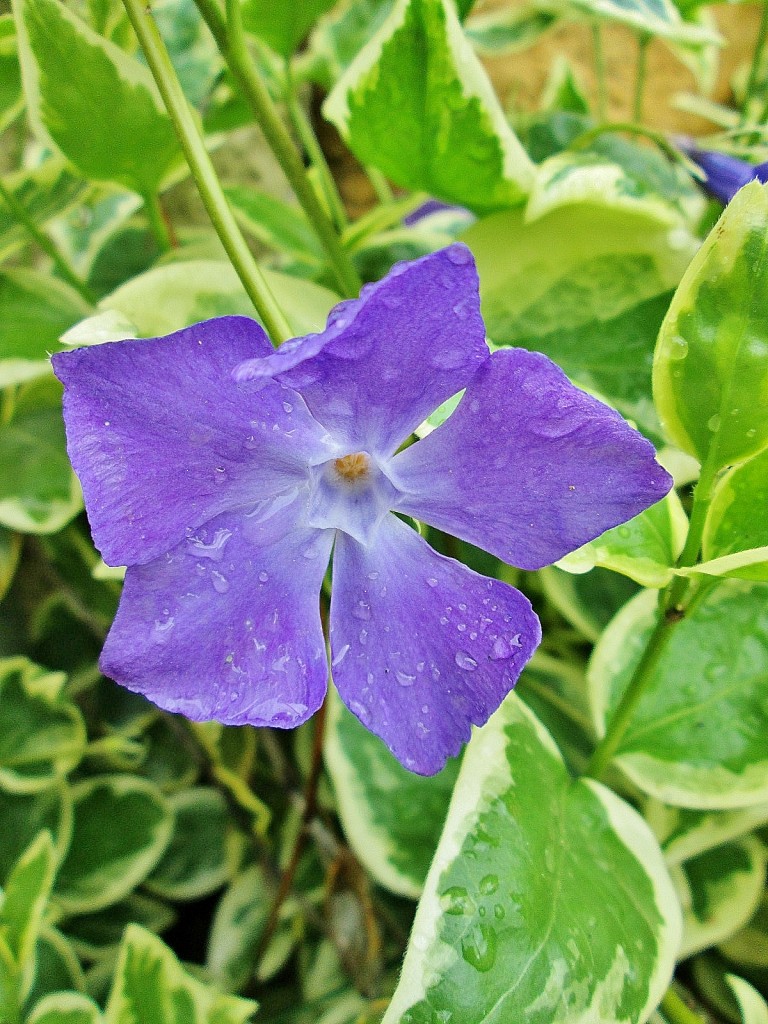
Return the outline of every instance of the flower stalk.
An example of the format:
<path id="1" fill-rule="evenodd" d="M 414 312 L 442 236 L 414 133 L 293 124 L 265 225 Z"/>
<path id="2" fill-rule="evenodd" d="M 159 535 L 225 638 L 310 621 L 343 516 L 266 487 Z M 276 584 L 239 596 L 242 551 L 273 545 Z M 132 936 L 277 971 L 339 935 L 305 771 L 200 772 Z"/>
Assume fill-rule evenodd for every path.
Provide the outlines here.
<path id="1" fill-rule="evenodd" d="M 208 214 L 233 266 L 273 342 L 281 343 L 291 337 L 292 332 L 238 226 L 227 201 L 191 109 L 183 92 L 166 47 L 150 12 L 141 0 L 123 0 L 125 8 L 172 121 L 191 171 Z"/>

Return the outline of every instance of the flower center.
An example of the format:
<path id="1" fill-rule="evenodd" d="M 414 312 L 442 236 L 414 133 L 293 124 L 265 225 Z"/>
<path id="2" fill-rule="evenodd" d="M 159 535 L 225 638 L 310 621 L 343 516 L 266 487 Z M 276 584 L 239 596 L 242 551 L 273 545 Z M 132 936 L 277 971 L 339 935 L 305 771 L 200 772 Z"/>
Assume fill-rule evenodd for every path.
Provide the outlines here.
<path id="1" fill-rule="evenodd" d="M 366 452 L 355 452 L 347 455 L 334 461 L 334 467 L 339 476 L 344 480 L 351 482 L 357 481 L 369 475 L 371 462 L 370 457 Z"/>

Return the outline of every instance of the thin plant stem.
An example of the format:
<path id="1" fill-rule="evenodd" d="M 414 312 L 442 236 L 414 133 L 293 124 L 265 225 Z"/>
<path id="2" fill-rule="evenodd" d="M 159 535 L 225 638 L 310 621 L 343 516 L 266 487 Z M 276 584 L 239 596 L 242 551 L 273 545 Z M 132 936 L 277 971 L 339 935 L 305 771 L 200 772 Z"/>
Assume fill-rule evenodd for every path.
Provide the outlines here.
<path id="1" fill-rule="evenodd" d="M 593 21 L 592 26 L 593 51 L 597 88 L 597 113 L 599 121 L 605 122 L 607 118 L 607 77 L 602 35 L 602 28 L 599 22 Z"/>
<path id="2" fill-rule="evenodd" d="M 690 1009 L 674 988 L 670 987 L 665 994 L 660 1004 L 660 1008 L 670 1024 L 705 1024 L 703 1018 Z"/>
<path id="3" fill-rule="evenodd" d="M 297 96 L 295 81 L 292 74 L 290 60 L 286 60 L 285 69 L 285 101 L 295 130 L 312 164 L 318 173 L 327 205 L 338 230 L 342 230 L 348 226 L 348 220 L 341 197 L 332 174 L 312 125 Z"/>
<path id="4" fill-rule="evenodd" d="M 654 142 L 670 161 L 679 164 L 697 180 L 704 180 L 705 175 L 692 160 L 673 145 L 662 133 L 643 125 L 632 122 L 615 122 L 594 126 L 576 137 L 567 147 L 570 151 L 577 151 L 588 148 L 594 140 L 604 134 L 623 133 L 645 137 Z"/>
<path id="5" fill-rule="evenodd" d="M 310 768 L 304 790 L 304 803 L 299 828 L 288 863 L 281 877 L 277 893 L 270 909 L 269 915 L 260 939 L 255 960 L 257 964 L 261 961 L 277 928 L 281 908 L 291 891 L 296 873 L 310 833 L 310 826 L 317 810 L 318 787 L 322 768 L 322 753 L 328 703 L 326 698 L 314 719 L 314 733 Z"/>
<path id="6" fill-rule="evenodd" d="M 60 276 L 69 284 L 90 304 L 94 304 L 97 299 L 87 284 L 77 274 L 49 237 L 40 228 L 8 187 L 0 179 L 0 196 L 6 204 L 14 217 L 28 233 L 30 237 L 38 246 L 52 261 Z"/>
<path id="7" fill-rule="evenodd" d="M 375 193 L 379 201 L 383 203 L 392 202 L 395 197 L 392 189 L 384 174 L 376 168 L 371 166 L 366 166 L 365 170 L 373 187 Z"/>
<path id="8" fill-rule="evenodd" d="M 279 343 L 291 337 L 292 332 L 236 222 L 206 148 L 202 135 L 184 94 L 161 36 L 144 0 L 122 0 L 171 118 L 194 179 L 209 216 L 230 260 L 266 329 L 274 341 Z"/>
<path id="9" fill-rule="evenodd" d="M 227 0 L 227 21 L 223 22 L 220 10 L 212 0 L 196 0 L 198 8 L 209 27 L 230 70 L 253 111 L 258 124 L 323 247 L 339 287 L 345 297 L 354 297 L 359 293 L 362 283 L 349 254 L 345 249 L 330 217 L 317 196 L 304 168 L 300 153 L 278 112 L 277 108 L 248 51 L 241 15 L 241 6 L 238 0 Z"/>
<path id="10" fill-rule="evenodd" d="M 162 251 L 166 252 L 175 247 L 158 195 L 155 193 L 151 193 L 144 197 L 145 210 L 151 231 Z"/>
<path id="11" fill-rule="evenodd" d="M 760 25 L 756 42 L 753 53 L 742 109 L 742 124 L 748 120 L 750 102 L 755 92 L 764 55 L 766 42 L 768 38 L 768 3 L 763 3 Z"/>
<path id="12" fill-rule="evenodd" d="M 646 33 L 640 33 L 637 40 L 638 46 L 635 87 L 633 105 L 633 119 L 636 124 L 642 124 L 643 101 L 647 70 L 648 49 L 652 37 Z"/>

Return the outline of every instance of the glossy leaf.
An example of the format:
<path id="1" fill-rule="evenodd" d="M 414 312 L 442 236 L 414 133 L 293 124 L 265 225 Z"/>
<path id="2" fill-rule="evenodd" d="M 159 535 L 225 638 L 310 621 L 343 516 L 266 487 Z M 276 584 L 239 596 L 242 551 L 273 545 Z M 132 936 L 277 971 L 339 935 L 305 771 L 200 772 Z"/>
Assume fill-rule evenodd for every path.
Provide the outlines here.
<path id="1" fill-rule="evenodd" d="M 672 579 L 674 566 L 684 544 L 688 526 L 688 521 L 677 494 L 673 490 L 667 497 L 625 524 L 610 530 L 558 562 L 559 567 L 573 573 L 583 573 L 599 566 L 619 572 L 647 587 L 663 587 Z"/>
<path id="2" fill-rule="evenodd" d="M 328 90 L 350 65 L 361 49 L 376 33 L 393 9 L 395 0 L 357 0 L 350 5 L 341 5 L 321 20 L 313 32 L 310 43 L 310 51 L 313 58 L 313 75 Z"/>
<path id="3" fill-rule="evenodd" d="M 678 571 L 684 575 L 701 575 L 757 581 L 768 581 L 768 545 L 764 547 L 737 552 L 711 560 L 702 562 L 692 567 Z"/>
<path id="4" fill-rule="evenodd" d="M 685 618 L 675 626 L 656 663 L 655 670 L 617 752 L 616 764 L 642 790 L 668 803 L 690 808 L 723 809 L 747 806 L 764 801 L 768 785 L 768 748 L 764 739 L 768 730 L 768 592 L 766 585 L 724 580 L 693 602 Z M 643 650 L 656 618 L 657 595 L 645 591 L 621 610 L 605 632 L 592 657 L 588 674 L 595 727 L 602 734 Z"/>
<path id="5" fill-rule="evenodd" d="M 662 844 L 667 864 L 677 864 L 731 841 L 742 838 L 759 826 L 768 822 L 768 801 L 741 809 L 716 812 L 667 807 L 663 807 Z M 658 837 L 660 831 L 647 817 Z"/>
<path id="6" fill-rule="evenodd" d="M 205 787 L 196 787 L 173 794 L 168 801 L 174 817 L 174 828 L 171 840 L 160 862 L 145 883 L 147 890 L 171 900 L 188 900 L 201 898 L 222 887 L 233 872 L 233 864 L 237 851 L 234 833 L 229 823 L 228 810 L 225 800 L 218 790 Z"/>
<path id="7" fill-rule="evenodd" d="M 768 546 L 768 516 L 754 514 L 757 508 L 765 507 L 768 502 L 768 450 L 727 472 L 718 483 L 708 512 L 703 539 L 703 556 L 708 560 L 746 550 Z"/>
<path id="8" fill-rule="evenodd" d="M 59 870 L 55 888 L 56 902 L 69 913 L 91 912 L 121 900 L 153 870 L 169 843 L 173 824 L 168 805 L 155 786 L 135 777 L 114 775 L 87 779 L 73 787 L 74 812 L 72 842 Z M 105 822 L 119 823 L 119 827 L 107 828 Z"/>
<path id="9" fill-rule="evenodd" d="M 49 833 L 42 831 L 17 862 L 6 883 L 2 905 L 0 909 L 0 933 L 22 974 L 26 979 L 23 990 L 28 988 L 34 972 L 34 951 L 54 876 L 55 861 L 53 844 Z"/>
<path id="10" fill-rule="evenodd" d="M 270 195 L 245 186 L 232 186 L 224 190 L 235 215 L 243 229 L 263 244 L 282 254 L 286 253 L 300 261 L 319 266 L 324 261 L 324 253 L 308 220 L 299 207 L 284 202 Z"/>
<path id="11" fill-rule="evenodd" d="M 33 124 L 43 138 L 49 138 L 85 178 L 115 181 L 144 195 L 154 193 L 180 156 L 173 127 L 148 69 L 109 40 L 103 38 L 57 0 L 14 0 L 24 86 Z"/>
<path id="12" fill-rule="evenodd" d="M 64 160 L 57 156 L 47 159 L 34 169 L 17 171 L 4 177 L 4 184 L 24 210 L 39 227 L 43 227 L 53 218 L 65 213 L 85 195 L 88 185 L 68 169 Z M 4 202 L 0 199 L 0 257 L 4 259 L 29 242 L 29 235 Z"/>
<path id="13" fill-rule="evenodd" d="M 748 458 L 768 445 L 768 243 L 768 187 L 753 181 L 738 192 L 688 268 L 662 325 L 654 362 L 654 394 L 661 421 L 673 442 L 715 471 Z"/>
<path id="14" fill-rule="evenodd" d="M 756 838 L 748 838 L 715 848 L 685 862 L 678 872 L 679 882 L 678 887 L 684 912 L 683 939 L 679 957 L 684 958 L 698 951 L 712 946 L 734 934 L 749 920 L 757 906 L 765 883 L 765 850 Z"/>
<path id="15" fill-rule="evenodd" d="M 18 393 L 10 420 L 0 425 L 0 525 L 26 533 L 50 533 L 58 531 L 82 509 L 82 498 L 79 485 L 67 457 L 63 422 L 61 416 L 61 388 L 52 376 L 30 382 Z"/>
<path id="16" fill-rule="evenodd" d="M 46 996 L 59 991 L 72 990 L 83 991 L 85 987 L 85 979 L 81 965 L 71 945 L 61 932 L 49 925 L 43 924 L 35 951 L 36 970 L 33 984 L 27 998 L 27 1005 L 33 1005 Z"/>
<path id="17" fill-rule="evenodd" d="M 117 948 L 122 939 L 125 928 L 131 923 L 136 923 L 159 935 L 171 926 L 176 919 L 175 911 L 162 901 L 134 892 L 124 899 L 98 911 L 69 918 L 66 922 L 66 933 L 78 955 L 87 960 L 95 960 L 109 957 Z"/>
<path id="18" fill-rule="evenodd" d="M 340 701 L 334 690 L 325 739 L 325 757 L 337 797 L 340 817 L 350 845 L 378 883 L 400 895 L 415 898 L 419 896 L 438 841 L 459 767 L 459 761 L 453 758 L 438 776 L 427 778 L 415 775 L 402 767 L 380 740 L 362 726 Z"/>
<path id="19" fill-rule="evenodd" d="M 186 1024 L 245 1024 L 257 1007 L 252 1001 L 222 994 L 192 977 L 183 967 L 175 955 L 159 938 L 137 925 L 131 925 L 127 928 L 115 971 L 115 980 L 104 1014 L 105 1024 Z"/>
<path id="20" fill-rule="evenodd" d="M 669 982 L 680 933 L 679 909 L 657 845 L 646 825 L 629 806 L 597 782 L 571 779 L 548 733 L 514 695 L 474 738 L 465 755 L 442 836 L 418 910 L 400 982 L 383 1024 L 427 1024 L 460 1016 L 462 1024 L 508 1020 L 539 1024 L 589 1022 L 645 1021 Z"/>
<path id="21" fill-rule="evenodd" d="M 343 76 L 324 105 L 324 114 L 334 123 L 362 163 L 377 167 L 398 185 L 424 191 L 446 201 L 464 205 L 477 212 L 520 204 L 531 186 L 533 166 L 507 123 L 491 85 L 462 31 L 453 3 L 448 0 L 398 0 L 390 16 Z"/>
<path id="22" fill-rule="evenodd" d="M 462 235 L 476 257 L 480 276 L 482 309 L 489 337 L 499 346 L 516 346 L 544 352 L 562 367 L 576 384 L 597 392 L 644 429 L 659 433 L 651 393 L 651 368 L 657 332 L 668 306 L 670 294 L 681 278 L 697 242 L 683 231 L 671 231 L 648 219 L 589 206 L 563 207 L 527 225 L 519 212 L 500 213 L 481 220 Z"/>
<path id="23" fill-rule="evenodd" d="M 553 566 L 540 570 L 540 578 L 547 598 L 558 612 L 589 642 L 596 643 L 605 627 L 622 606 L 626 604 L 638 591 L 638 586 L 628 578 L 609 570 L 598 567 L 586 573 L 574 575 Z"/>
<path id="24" fill-rule="evenodd" d="M 274 896 L 259 865 L 252 865 L 236 877 L 219 902 L 210 932 L 206 963 L 210 975 L 218 985 L 227 991 L 239 991 L 253 975 L 256 967 L 256 955 L 263 930 L 267 920 Z"/>
<path id="25" fill-rule="evenodd" d="M 84 753 L 86 741 L 85 725 L 78 709 L 61 694 L 64 678 L 61 673 L 50 673 L 22 658 L 0 660 L 0 723 L 0 787 L 12 793 L 33 793 L 46 789 L 61 779 L 77 765 Z"/>
<path id="26" fill-rule="evenodd" d="M 91 308 L 72 287 L 48 275 L 33 270 L 13 269 L 0 273 L 0 387 L 18 384 L 50 372 L 49 354 L 60 348 L 59 339 L 66 330 L 91 312 Z"/>

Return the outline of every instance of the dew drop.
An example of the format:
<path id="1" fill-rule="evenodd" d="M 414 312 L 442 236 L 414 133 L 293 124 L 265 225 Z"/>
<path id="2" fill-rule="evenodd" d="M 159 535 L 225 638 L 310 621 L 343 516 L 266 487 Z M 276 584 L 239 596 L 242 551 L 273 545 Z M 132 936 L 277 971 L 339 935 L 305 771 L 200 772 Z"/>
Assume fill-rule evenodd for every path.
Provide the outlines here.
<path id="1" fill-rule="evenodd" d="M 360 620 L 367 621 L 371 619 L 371 612 L 370 605 L 365 601 L 361 599 L 356 604 L 352 612 L 353 616 Z"/>
<path id="2" fill-rule="evenodd" d="M 468 916 L 474 914 L 476 908 L 473 900 L 466 888 L 459 886 L 451 886 L 442 893 L 440 897 L 440 903 L 444 913 L 457 916 Z"/>
<path id="3" fill-rule="evenodd" d="M 211 578 L 214 588 L 218 593 L 222 594 L 228 591 L 229 587 L 229 583 L 223 575 L 214 569 L 211 573 Z"/>
<path id="4" fill-rule="evenodd" d="M 720 429 L 721 423 L 721 416 L 717 414 L 712 415 L 707 422 L 707 429 L 714 433 Z"/>
<path id="5" fill-rule="evenodd" d="M 499 883 L 499 879 L 497 875 L 493 874 L 488 874 L 481 879 L 479 886 L 481 893 L 485 895 L 491 895 L 498 889 Z"/>
<path id="6" fill-rule="evenodd" d="M 686 339 L 678 335 L 670 339 L 669 354 L 669 358 L 674 361 L 680 361 L 687 357 L 689 345 Z"/>
<path id="7" fill-rule="evenodd" d="M 371 571 L 373 572 L 368 573 L 368 579 L 373 581 L 378 579 L 379 577 L 379 573 L 375 571 Z"/>
<path id="8" fill-rule="evenodd" d="M 345 644 L 339 651 L 333 659 L 331 663 L 333 667 L 338 666 L 344 659 L 348 653 L 350 649 L 350 644 Z"/>
<path id="9" fill-rule="evenodd" d="M 449 348 L 436 353 L 431 360 L 432 366 L 437 369 L 444 370 L 451 370 L 456 369 L 463 365 L 466 361 L 467 356 L 465 350 L 457 348 Z"/>
<path id="10" fill-rule="evenodd" d="M 361 645 L 365 644 L 368 636 L 368 632 L 364 627 L 360 631 L 358 639 Z"/>
<path id="11" fill-rule="evenodd" d="M 349 708 L 360 720 L 364 724 L 368 724 L 370 718 L 370 714 L 368 708 L 360 702 L 354 700 L 349 702 Z"/>
<path id="12" fill-rule="evenodd" d="M 491 660 L 497 661 L 500 660 L 505 660 L 511 657 L 513 652 L 512 647 L 508 641 L 502 637 L 498 637 L 494 643 L 490 655 Z"/>
<path id="13" fill-rule="evenodd" d="M 455 663 L 460 668 L 467 671 L 473 671 L 478 667 L 478 663 L 470 655 L 463 651 L 458 651 L 455 655 Z"/>
<path id="14" fill-rule="evenodd" d="M 258 578 L 261 583 L 266 583 L 269 578 L 268 573 L 263 570 L 258 573 Z"/>
<path id="15" fill-rule="evenodd" d="M 472 255 L 468 248 L 462 245 L 452 245 L 445 250 L 446 256 L 453 264 L 459 266 L 466 265 L 472 261 Z"/>
<path id="16" fill-rule="evenodd" d="M 495 931 L 489 924 L 481 923 L 474 926 L 462 940 L 461 945 L 462 955 L 466 962 L 480 972 L 488 972 L 495 962 L 497 941 Z"/>
<path id="17" fill-rule="evenodd" d="M 216 467 L 214 474 L 214 479 L 215 483 L 219 486 L 223 485 L 226 481 L 227 476 L 226 473 L 226 469 L 223 467 Z"/>
<path id="18" fill-rule="evenodd" d="M 397 670 L 396 669 L 395 675 L 399 684 L 404 687 L 409 687 L 413 685 L 416 680 L 416 676 Z"/>
<path id="19" fill-rule="evenodd" d="M 292 413 L 293 409 L 293 405 L 286 401 L 281 404 L 283 404 L 283 408 L 286 414 Z"/>
<path id="20" fill-rule="evenodd" d="M 432 588 L 436 587 L 438 585 L 438 581 L 437 579 L 433 577 L 429 577 L 426 581 L 428 585 Z"/>

